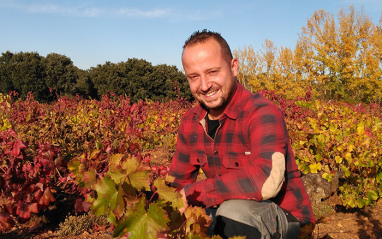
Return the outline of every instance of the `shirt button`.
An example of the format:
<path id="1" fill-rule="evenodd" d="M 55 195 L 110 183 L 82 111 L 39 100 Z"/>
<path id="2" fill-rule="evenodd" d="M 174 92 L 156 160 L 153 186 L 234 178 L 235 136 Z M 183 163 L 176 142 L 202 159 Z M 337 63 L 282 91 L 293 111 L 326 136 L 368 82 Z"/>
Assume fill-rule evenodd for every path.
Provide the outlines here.
<path id="1" fill-rule="evenodd" d="M 218 173 L 218 176 L 222 176 L 222 174 L 220 173 Z"/>
<path id="2" fill-rule="evenodd" d="M 239 163 L 237 162 L 235 162 L 235 166 L 238 167 L 239 165 Z"/>
<path id="3" fill-rule="evenodd" d="M 200 161 L 201 160 L 197 159 L 197 162 L 200 163 Z"/>
<path id="4" fill-rule="evenodd" d="M 218 155 L 218 152 L 216 151 L 214 151 L 214 155 Z"/>

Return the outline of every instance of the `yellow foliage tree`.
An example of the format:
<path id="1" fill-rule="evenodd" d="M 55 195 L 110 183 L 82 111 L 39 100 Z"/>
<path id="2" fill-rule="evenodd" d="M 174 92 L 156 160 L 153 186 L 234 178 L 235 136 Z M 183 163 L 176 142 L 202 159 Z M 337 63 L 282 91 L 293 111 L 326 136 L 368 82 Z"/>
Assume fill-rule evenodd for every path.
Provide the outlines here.
<path id="1" fill-rule="evenodd" d="M 316 11 L 303 28 L 294 50 L 282 47 L 278 50 L 271 41 L 266 40 L 260 53 L 255 52 L 252 46 L 246 47 L 242 50 L 234 51 L 234 55 L 238 58 L 241 64 L 239 78 L 255 91 L 262 89 L 273 90 L 289 98 L 294 98 L 304 95 L 307 88 L 311 87 L 313 93 L 316 97 L 327 100 L 331 99 L 344 100 L 350 102 L 382 102 L 382 19 L 378 25 L 374 25 L 371 19 L 362 11 L 356 12 L 353 6 L 350 6 L 347 11 L 340 9 L 337 24 L 333 15 L 322 10 Z"/>

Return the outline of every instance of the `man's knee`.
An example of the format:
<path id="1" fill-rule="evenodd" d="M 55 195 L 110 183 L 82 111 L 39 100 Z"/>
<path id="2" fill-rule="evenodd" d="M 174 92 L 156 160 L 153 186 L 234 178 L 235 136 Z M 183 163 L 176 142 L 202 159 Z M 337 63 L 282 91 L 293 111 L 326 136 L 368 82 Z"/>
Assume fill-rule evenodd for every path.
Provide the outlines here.
<path id="1" fill-rule="evenodd" d="M 271 238 L 287 238 L 286 235 L 288 235 L 288 221 L 284 212 L 281 208 L 274 203 L 270 201 L 259 201 L 261 202 L 250 200 L 229 200 L 221 204 L 216 213 L 216 217 L 220 216 L 249 226 L 255 228 L 263 235 L 267 235 Z"/>
<path id="2" fill-rule="evenodd" d="M 253 226 L 253 220 L 256 215 L 260 215 L 267 211 L 271 205 L 271 201 L 262 201 L 260 202 L 252 200 L 229 200 L 222 203 L 219 207 L 216 214 L 218 216 L 222 216 L 248 225 Z"/>

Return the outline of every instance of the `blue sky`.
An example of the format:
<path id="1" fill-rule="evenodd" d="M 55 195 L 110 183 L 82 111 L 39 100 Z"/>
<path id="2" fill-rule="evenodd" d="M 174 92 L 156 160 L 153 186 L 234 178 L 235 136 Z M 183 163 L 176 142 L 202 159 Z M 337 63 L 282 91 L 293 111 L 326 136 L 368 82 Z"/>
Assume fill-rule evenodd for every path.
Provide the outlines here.
<path id="1" fill-rule="evenodd" d="M 259 51 L 266 38 L 270 40 L 278 47 L 282 46 L 289 47 L 293 49 L 303 26 L 316 10 L 324 9 L 336 16 L 341 8 L 346 9 L 352 4 L 358 12 L 363 8 L 364 13 L 371 18 L 375 25 L 379 23 L 382 11 L 382 0 L 255 0 L 251 1 L 247 0 L 202 0 L 185 1 L 175 0 L 113 0 L 109 1 L 91 0 L 36 0 L 32 1 L 20 0 L 0 0 L 0 52 L 37 52 L 43 56 L 52 53 L 63 54 L 70 58 L 76 66 L 82 69 L 88 69 L 108 61 L 115 63 L 126 61 L 130 58 L 144 59 L 155 65 L 159 64 L 176 65 L 181 71 L 181 53 L 184 42 L 194 31 L 205 29 L 220 32 L 234 50 L 251 45 Z"/>

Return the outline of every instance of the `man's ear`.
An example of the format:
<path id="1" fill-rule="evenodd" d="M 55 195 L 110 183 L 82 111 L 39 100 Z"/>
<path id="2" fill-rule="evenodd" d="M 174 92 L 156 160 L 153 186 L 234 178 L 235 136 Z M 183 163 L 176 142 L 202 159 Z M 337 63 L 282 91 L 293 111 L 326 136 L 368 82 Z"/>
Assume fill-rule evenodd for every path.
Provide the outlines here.
<path id="1" fill-rule="evenodd" d="M 237 78 L 239 67 L 239 62 L 237 58 L 233 58 L 231 61 L 231 70 L 235 78 L 236 76 Z"/>

